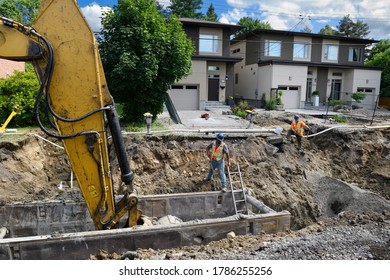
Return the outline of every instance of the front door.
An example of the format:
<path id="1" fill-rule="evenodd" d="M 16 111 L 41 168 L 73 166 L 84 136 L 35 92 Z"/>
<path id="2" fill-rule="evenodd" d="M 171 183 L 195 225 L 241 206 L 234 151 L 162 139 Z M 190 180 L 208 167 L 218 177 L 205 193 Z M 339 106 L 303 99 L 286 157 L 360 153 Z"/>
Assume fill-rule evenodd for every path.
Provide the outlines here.
<path id="1" fill-rule="evenodd" d="M 330 95 L 332 99 L 338 100 L 340 99 L 341 87 L 341 80 L 339 79 L 332 79 L 331 91 L 331 95 Z"/>
<path id="2" fill-rule="evenodd" d="M 208 81 L 208 101 L 219 101 L 219 78 L 217 79 L 213 78 L 209 78 Z"/>

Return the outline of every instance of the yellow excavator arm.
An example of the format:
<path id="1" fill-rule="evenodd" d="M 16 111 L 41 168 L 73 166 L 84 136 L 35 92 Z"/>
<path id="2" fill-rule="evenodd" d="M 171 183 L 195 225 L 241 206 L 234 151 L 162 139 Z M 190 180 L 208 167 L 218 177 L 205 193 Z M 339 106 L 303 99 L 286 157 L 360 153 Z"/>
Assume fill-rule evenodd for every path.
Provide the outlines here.
<path id="1" fill-rule="evenodd" d="M 32 61 L 41 85 L 35 106 L 35 115 L 42 130 L 50 136 L 55 137 L 62 140 L 73 171 L 76 176 L 80 188 L 92 218 L 97 229 L 109 229 L 114 227 L 124 215 L 128 213 L 127 226 L 136 225 L 141 213 L 137 208 L 138 199 L 132 188 L 133 175 L 127 157 L 113 98 L 110 94 L 106 82 L 95 37 L 79 8 L 75 0 L 43 0 L 39 14 L 31 28 L 1 16 L 0 33 L 0 58 L 21 61 Z M 108 131 L 112 138 L 121 172 L 122 182 L 128 186 L 128 191 L 119 202 L 115 200 L 107 143 Z M 54 129 L 50 129 L 45 127 L 39 117 L 39 106 L 43 100 L 48 114 L 47 118 Z"/>

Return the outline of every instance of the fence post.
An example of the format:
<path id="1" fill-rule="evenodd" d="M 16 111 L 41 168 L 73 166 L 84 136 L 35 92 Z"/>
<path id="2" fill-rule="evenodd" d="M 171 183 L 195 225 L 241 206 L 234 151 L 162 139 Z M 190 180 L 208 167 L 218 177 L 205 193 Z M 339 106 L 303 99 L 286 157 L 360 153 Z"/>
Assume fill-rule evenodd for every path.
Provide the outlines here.
<path id="1" fill-rule="evenodd" d="M 373 121 L 376 111 L 376 110 L 378 106 L 379 99 L 379 95 L 378 94 L 377 99 L 375 103 L 374 111 L 372 117 L 370 125 L 374 124 L 373 123 Z"/>

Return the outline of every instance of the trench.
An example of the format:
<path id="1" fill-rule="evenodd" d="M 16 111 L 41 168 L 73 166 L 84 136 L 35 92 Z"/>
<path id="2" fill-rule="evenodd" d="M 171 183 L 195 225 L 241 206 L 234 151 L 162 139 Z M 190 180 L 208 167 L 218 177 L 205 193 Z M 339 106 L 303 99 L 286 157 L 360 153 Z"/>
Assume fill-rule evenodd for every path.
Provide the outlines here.
<path id="1" fill-rule="evenodd" d="M 177 193 L 186 198 L 185 202 L 175 202 L 182 207 L 176 213 L 170 209 L 158 214 L 150 212 L 151 217 L 175 214 L 184 221 L 184 225 L 157 225 L 155 230 L 141 228 L 139 232 L 129 233 L 127 229 L 120 228 L 110 231 L 94 231 L 88 212 L 75 188 L 70 188 L 70 182 L 56 174 L 59 170 L 69 178 L 70 171 L 62 153 L 37 141 L 25 140 L 16 144 L 5 144 L 0 148 L 8 150 L 2 156 L 2 162 L 21 164 L 21 156 L 15 155 L 22 149 L 36 149 L 44 170 L 51 170 L 45 179 L 59 201 L 39 202 L 39 198 L 48 195 L 47 188 L 32 190 L 38 201 L 7 204 L 3 202 L 0 225 L 9 229 L 2 240 L 5 258 L 43 258 L 42 249 L 36 249 L 27 254 L 23 248 L 32 248 L 31 241 L 22 244 L 10 239 L 37 236 L 44 236 L 36 246 L 50 252 L 50 245 L 67 241 L 69 255 L 56 255 L 61 258 L 88 258 L 81 253 L 74 254 L 83 239 L 83 249 L 90 248 L 89 254 L 96 254 L 98 250 L 133 250 L 137 248 L 157 248 L 167 239 L 176 241 L 165 243 L 167 247 L 202 245 L 223 238 L 231 231 L 241 235 L 254 235 L 261 232 L 272 233 L 289 229 L 299 229 L 327 218 L 334 217 L 346 211 L 389 211 L 389 131 L 342 131 L 334 129 L 323 133 L 323 137 L 309 139 L 304 143 L 305 155 L 298 155 L 294 146 L 281 144 L 275 135 L 228 135 L 226 141 L 231 149 L 233 159 L 241 165 L 245 187 L 254 199 L 272 212 L 268 213 L 255 210 L 252 217 L 237 216 L 232 212 L 234 208 L 225 195 L 211 190 L 211 186 L 201 182 L 208 164 L 204 158 L 204 147 L 212 139 L 213 135 L 155 135 L 146 137 L 128 136 L 125 139 L 132 165 L 137 178 L 135 184 L 142 196 L 146 195 L 174 197 Z M 196 203 L 191 198 L 194 193 L 208 194 L 210 203 Z M 191 211 L 191 217 L 183 217 L 183 211 L 196 204 L 201 205 L 203 215 L 193 215 L 201 210 Z M 58 182 L 64 182 L 64 190 L 58 191 Z M 210 182 L 218 190 L 218 179 Z M 13 245 L 7 244 L 7 239 L 17 243 Z M 18 225 L 11 230 L 10 224 Z M 14 222 L 22 219 L 21 225 Z M 45 258 L 57 256 L 53 253 Z M 210 225 L 201 224 L 208 220 Z M 114 174 L 114 182 L 119 180 Z M 117 168 L 114 159 L 113 168 Z M 325 130 L 319 126 L 318 131 Z"/>

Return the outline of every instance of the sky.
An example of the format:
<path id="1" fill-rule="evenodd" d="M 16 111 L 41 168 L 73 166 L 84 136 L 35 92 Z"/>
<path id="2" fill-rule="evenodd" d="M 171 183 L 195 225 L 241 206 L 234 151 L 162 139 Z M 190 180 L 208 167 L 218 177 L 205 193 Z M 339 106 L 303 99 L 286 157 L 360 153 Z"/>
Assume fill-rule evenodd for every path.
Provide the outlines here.
<path id="1" fill-rule="evenodd" d="M 203 7 L 202 12 L 205 14 L 211 3 L 213 5 L 218 16 L 218 21 L 222 23 L 237 24 L 240 18 L 249 17 L 269 23 L 273 29 L 278 30 L 295 31 L 299 32 L 307 27 L 311 29 L 313 33 L 317 33 L 327 24 L 334 28 L 339 25 L 340 21 L 344 16 L 349 15 L 353 21 L 360 20 L 368 24 L 370 32 L 367 37 L 378 40 L 383 39 L 390 39 L 390 0 L 203 0 Z M 109 9 L 117 4 L 117 0 L 77 0 L 78 3 L 93 31 L 98 31 L 101 27 L 100 22 L 102 9 Z M 170 6 L 170 0 L 160 0 L 159 3 L 165 6 Z"/>

